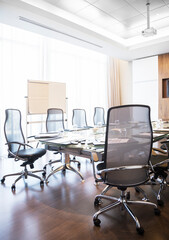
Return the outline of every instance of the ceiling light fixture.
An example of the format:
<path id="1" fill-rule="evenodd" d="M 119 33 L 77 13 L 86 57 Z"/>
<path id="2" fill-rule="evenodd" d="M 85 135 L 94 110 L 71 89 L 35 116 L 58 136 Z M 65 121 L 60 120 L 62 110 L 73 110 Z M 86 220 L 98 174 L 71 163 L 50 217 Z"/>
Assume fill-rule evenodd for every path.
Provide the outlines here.
<path id="1" fill-rule="evenodd" d="M 48 26 L 35 21 L 21 16 L 19 16 L 19 20 L 24 21 L 26 22 L 40 27 L 54 32 L 64 35 L 68 37 L 73 38 L 80 41 L 94 46 L 99 48 L 103 48 L 103 46 L 97 44 L 81 38 L 75 36 L 67 33 Z"/>
<path id="2" fill-rule="evenodd" d="M 153 36 L 157 34 L 157 30 L 152 27 L 150 27 L 150 11 L 149 6 L 150 8 L 150 4 L 149 0 L 147 0 L 146 7 L 147 5 L 147 28 L 146 29 L 142 31 L 142 34 L 144 37 L 148 37 Z"/>

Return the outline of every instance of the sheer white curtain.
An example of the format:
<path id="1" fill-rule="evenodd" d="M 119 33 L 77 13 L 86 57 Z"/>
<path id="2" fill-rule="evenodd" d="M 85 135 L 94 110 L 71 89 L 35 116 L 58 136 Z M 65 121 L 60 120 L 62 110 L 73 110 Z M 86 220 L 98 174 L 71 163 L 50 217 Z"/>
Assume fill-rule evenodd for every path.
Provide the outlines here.
<path id="1" fill-rule="evenodd" d="M 26 101 L 25 96 L 27 96 L 27 79 L 41 79 L 42 77 L 41 54 L 42 42 L 41 38 L 34 34 L 29 33 L 25 31 L 20 30 L 16 28 L 1 24 L 0 27 L 0 79 L 1 83 L 0 92 L 0 135 L 1 139 L 0 146 L 0 154 L 6 153 L 6 149 L 3 128 L 5 117 L 5 108 L 16 108 L 21 110 L 22 114 L 22 125 L 25 132 L 26 126 L 26 120 L 25 116 L 26 108 Z"/>
<path id="2" fill-rule="evenodd" d="M 67 44 L 63 44 L 62 42 L 56 41 L 52 39 L 48 39 L 46 50 L 46 59 L 45 64 L 46 68 L 45 79 L 52 81 L 59 82 L 65 82 L 67 90 L 68 118 L 68 124 L 70 128 L 72 121 L 72 109 L 77 108 L 82 108 L 86 109 L 87 115 L 87 119 L 88 125 L 93 125 L 93 115 L 95 106 L 101 106 L 107 109 L 107 58 L 105 55 Z"/>
<path id="3" fill-rule="evenodd" d="M 25 132 L 26 126 L 26 101 L 25 96 L 27 96 L 27 80 L 39 80 L 61 82 L 65 82 L 67 91 L 68 102 L 68 116 L 69 126 L 71 125 L 72 113 L 72 108 L 86 108 L 88 124 L 93 126 L 93 112 L 95 106 L 101 106 L 107 109 L 107 57 L 102 54 L 82 48 L 71 45 L 54 39 L 46 38 L 42 36 L 2 24 L 0 24 L 0 79 L 1 83 L 0 94 L 0 135 L 1 139 L 0 146 L 0 155 L 6 153 L 6 147 L 3 146 L 5 142 L 3 129 L 4 119 L 4 113 L 6 108 L 16 108 L 21 110 L 22 114 L 22 125 Z M 36 127 L 32 127 L 33 132 Z"/>
<path id="4" fill-rule="evenodd" d="M 109 73 L 108 81 L 107 85 L 108 85 L 107 91 L 108 95 L 108 107 L 110 107 L 117 106 L 121 104 L 121 100 L 120 83 L 120 60 L 118 59 L 113 59 L 111 56 L 109 59 L 108 69 Z"/>

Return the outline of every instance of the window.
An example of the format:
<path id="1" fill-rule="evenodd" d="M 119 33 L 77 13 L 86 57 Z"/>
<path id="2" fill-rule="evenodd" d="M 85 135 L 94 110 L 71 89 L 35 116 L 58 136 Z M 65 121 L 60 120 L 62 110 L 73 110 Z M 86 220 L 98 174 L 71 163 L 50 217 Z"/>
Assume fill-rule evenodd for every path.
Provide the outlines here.
<path id="1" fill-rule="evenodd" d="M 89 125 L 93 124 L 93 115 L 95 106 L 99 106 L 107 108 L 107 56 L 102 54 L 53 39 L 49 38 L 33 33 L 6 25 L 0 23 L 0 79 L 1 83 L 0 94 L 0 133 L 2 141 L 1 144 L 1 155 L 6 153 L 5 142 L 3 130 L 4 118 L 4 112 L 6 108 L 17 108 L 21 110 L 22 114 L 22 125 L 25 133 L 26 131 L 26 100 L 25 96 L 27 96 L 27 80 L 39 80 L 59 82 L 65 82 L 67 91 L 67 107 L 68 111 L 67 115 L 69 128 L 71 126 L 72 114 L 72 108 L 82 108 L 86 109 L 87 115 L 87 120 Z M 41 126 L 38 130 L 36 126 L 37 131 L 41 131 Z M 33 132 L 36 127 L 32 127 Z"/>

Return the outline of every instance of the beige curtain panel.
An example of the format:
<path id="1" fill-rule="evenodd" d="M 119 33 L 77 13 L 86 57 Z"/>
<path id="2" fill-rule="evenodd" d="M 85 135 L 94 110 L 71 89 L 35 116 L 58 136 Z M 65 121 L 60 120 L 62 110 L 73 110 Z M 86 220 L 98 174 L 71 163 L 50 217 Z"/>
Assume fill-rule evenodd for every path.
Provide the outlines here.
<path id="1" fill-rule="evenodd" d="M 116 106 L 121 105 L 121 103 L 120 98 L 121 100 L 120 91 L 120 60 L 116 59 L 114 59 L 110 57 L 109 59 L 108 74 L 108 85 L 107 83 L 108 89 L 107 88 L 108 94 L 108 107 Z"/>

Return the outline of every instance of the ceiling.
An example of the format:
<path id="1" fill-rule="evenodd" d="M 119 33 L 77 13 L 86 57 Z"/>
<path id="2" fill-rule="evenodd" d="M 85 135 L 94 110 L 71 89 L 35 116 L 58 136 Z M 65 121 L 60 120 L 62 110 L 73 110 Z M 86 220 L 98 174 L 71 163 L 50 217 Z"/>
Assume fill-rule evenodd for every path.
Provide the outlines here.
<path id="1" fill-rule="evenodd" d="M 25 4 L 26 8 L 30 6 L 45 12 L 50 13 L 50 16 L 56 17 L 56 23 L 60 17 L 60 19 L 64 19 L 67 27 L 71 23 L 74 29 L 78 30 L 81 28 L 83 33 L 87 32 L 101 40 L 106 39 L 107 43 L 116 46 L 120 49 L 128 52 L 128 57 L 123 58 L 137 58 L 154 55 L 166 52 L 169 52 L 169 0 L 149 0 L 150 4 L 150 27 L 157 29 L 157 35 L 150 37 L 143 37 L 141 32 L 147 28 L 147 5 L 146 7 L 147 0 L 35 0 L 0 0 L 0 2 L 8 2 L 12 4 L 16 3 Z M 65 32 L 66 28 L 64 28 Z M 83 36 L 85 40 L 85 36 Z"/>
<path id="2" fill-rule="evenodd" d="M 89 22 L 122 38 L 127 39 L 141 35 L 141 31 L 147 27 L 147 13 L 146 0 L 47 0 L 45 1 L 53 5 L 77 16 Z M 169 26 L 169 0 L 150 0 L 150 15 L 151 25 L 158 31 L 164 29 Z"/>

